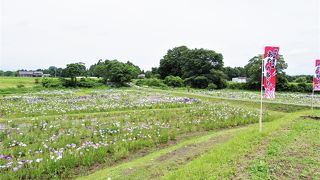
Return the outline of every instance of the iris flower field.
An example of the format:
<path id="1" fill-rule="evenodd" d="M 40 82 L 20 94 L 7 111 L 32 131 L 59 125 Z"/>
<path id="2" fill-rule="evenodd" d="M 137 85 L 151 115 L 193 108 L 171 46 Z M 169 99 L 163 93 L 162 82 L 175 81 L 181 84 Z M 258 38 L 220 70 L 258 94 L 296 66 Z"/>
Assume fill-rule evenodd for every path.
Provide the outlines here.
<path id="1" fill-rule="evenodd" d="M 49 179 L 56 178 L 60 179 L 71 178 L 92 174 L 97 171 L 120 165 L 133 158 L 136 154 L 138 159 L 140 151 L 146 151 L 141 156 L 147 155 L 156 149 L 170 147 L 182 141 L 184 137 L 192 137 L 198 133 L 203 135 L 221 131 L 221 129 L 231 129 L 245 127 L 251 124 L 255 126 L 259 119 L 259 108 L 243 104 L 235 103 L 231 100 L 219 100 L 211 101 L 206 95 L 227 96 L 222 92 L 196 92 L 205 96 L 197 98 L 176 93 L 155 91 L 138 88 L 106 89 L 89 90 L 85 89 L 67 90 L 50 90 L 31 93 L 6 95 L 0 98 L 0 179 Z M 285 116 L 286 112 L 264 109 L 264 122 L 271 123 L 276 119 Z M 125 174 L 114 176 L 108 173 L 100 177 L 115 179 L 140 179 L 140 175 L 131 177 Z M 177 178 L 171 171 L 167 170 L 168 177 Z M 155 176 L 146 176 L 145 178 L 159 179 Z M 228 98 L 237 98 L 228 93 Z M 185 160 L 182 166 L 189 161 Z"/>

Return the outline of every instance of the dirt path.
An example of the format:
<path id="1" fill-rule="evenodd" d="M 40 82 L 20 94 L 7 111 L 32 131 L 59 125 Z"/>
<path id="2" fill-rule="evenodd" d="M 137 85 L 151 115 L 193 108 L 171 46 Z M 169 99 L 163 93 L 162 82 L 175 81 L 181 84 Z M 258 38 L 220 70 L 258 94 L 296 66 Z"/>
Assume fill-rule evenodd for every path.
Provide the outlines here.
<path id="1" fill-rule="evenodd" d="M 234 132 L 244 131 L 246 127 L 240 127 L 238 128 L 231 129 L 216 131 L 218 132 L 208 132 L 208 134 L 192 138 L 175 145 L 147 155 L 139 159 L 136 159 L 130 162 L 124 163 L 117 166 L 105 169 L 97 172 L 92 175 L 82 178 L 85 179 L 99 179 L 99 174 L 107 174 L 112 179 L 159 179 L 164 175 L 172 171 L 176 170 L 182 166 L 190 162 L 196 158 L 207 152 L 215 146 L 218 146 L 226 142 L 233 137 Z"/>

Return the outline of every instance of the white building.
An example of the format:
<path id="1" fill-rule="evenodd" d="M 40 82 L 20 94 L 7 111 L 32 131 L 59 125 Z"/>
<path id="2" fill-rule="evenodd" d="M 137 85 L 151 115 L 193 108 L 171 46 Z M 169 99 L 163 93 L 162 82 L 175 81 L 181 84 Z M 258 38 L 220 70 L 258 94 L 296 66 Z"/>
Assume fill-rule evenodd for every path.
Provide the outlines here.
<path id="1" fill-rule="evenodd" d="M 139 74 L 138 77 L 140 79 L 144 79 L 145 78 L 145 74 Z"/>
<path id="2" fill-rule="evenodd" d="M 241 83 L 246 83 L 248 80 L 248 78 L 244 77 L 235 77 L 237 78 L 232 78 L 232 82 Z"/>
<path id="3" fill-rule="evenodd" d="M 23 77 L 42 77 L 43 76 L 43 72 L 41 71 L 18 71 L 18 76 Z"/>

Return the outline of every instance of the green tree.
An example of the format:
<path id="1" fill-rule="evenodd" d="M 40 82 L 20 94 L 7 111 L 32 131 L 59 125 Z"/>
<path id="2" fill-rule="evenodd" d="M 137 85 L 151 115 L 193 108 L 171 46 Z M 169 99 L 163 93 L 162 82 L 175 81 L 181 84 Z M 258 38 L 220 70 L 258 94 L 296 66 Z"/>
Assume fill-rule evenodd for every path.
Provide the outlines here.
<path id="1" fill-rule="evenodd" d="M 66 69 L 65 67 L 64 72 L 66 76 L 66 77 L 70 77 L 71 79 L 72 84 L 75 86 L 76 86 L 77 78 L 75 77 L 79 76 L 83 76 L 86 75 L 86 68 L 85 64 L 80 62 L 81 63 L 77 63 L 67 64 Z"/>
<path id="2" fill-rule="evenodd" d="M 215 51 L 204 49 L 189 49 L 185 46 L 180 46 L 167 51 L 169 52 L 160 60 L 159 73 L 163 79 L 168 76 L 178 76 L 184 79 L 187 84 L 193 87 L 206 88 L 212 81 L 218 77 L 215 76 L 219 75 L 223 76 L 218 79 L 224 79 L 224 73 L 220 73 L 212 74 L 212 70 L 222 71 L 223 65 L 223 58 L 222 54 L 216 53 Z"/>
<path id="3" fill-rule="evenodd" d="M 297 80 L 296 78 L 294 82 L 299 83 L 307 83 L 307 81 L 306 77 L 298 77 Z"/>
<path id="4" fill-rule="evenodd" d="M 186 58 L 182 66 L 182 70 L 183 78 L 187 78 L 193 76 L 201 76 L 206 74 L 210 74 L 210 71 L 213 69 L 218 70 L 222 70 L 223 64 L 223 57 L 222 55 L 211 50 L 201 49 L 194 49 L 188 51 L 185 57 L 187 57 Z"/>
<path id="5" fill-rule="evenodd" d="M 4 74 L 4 76 L 15 76 L 16 74 L 16 72 L 12 71 L 6 71 L 2 74 Z"/>
<path id="6" fill-rule="evenodd" d="M 179 46 L 181 47 L 176 47 L 172 49 L 168 50 L 167 54 L 160 60 L 160 65 L 158 69 L 158 72 L 163 80 L 166 76 L 170 75 L 174 76 L 178 76 L 182 77 L 183 73 L 182 70 L 182 66 L 186 59 L 187 58 L 186 55 L 188 53 L 189 49 L 185 46 Z"/>
<path id="7" fill-rule="evenodd" d="M 228 80 L 232 80 L 232 78 L 239 77 L 247 77 L 247 75 L 244 67 L 226 67 L 224 68 L 223 69 L 224 72 L 227 76 Z"/>
<path id="8" fill-rule="evenodd" d="M 249 83 L 249 87 L 250 87 L 253 89 L 259 89 L 261 84 L 261 65 L 263 57 L 263 55 L 259 55 L 250 59 L 248 64 L 244 67 L 247 74 L 250 79 Z M 283 55 L 279 55 L 279 57 L 276 65 L 277 73 L 277 89 L 282 90 L 284 90 L 281 88 L 284 88 L 288 86 L 288 81 L 286 75 L 284 71 L 288 66 L 283 57 Z"/>
<path id="9" fill-rule="evenodd" d="M 139 72 L 136 67 L 128 63 L 124 63 L 120 62 L 117 60 L 113 60 L 109 62 L 108 63 L 105 68 L 106 72 L 105 70 L 106 73 L 103 74 L 103 79 L 104 77 L 105 81 L 108 81 L 122 85 L 129 82 L 134 78 L 136 78 L 139 73 Z"/>
<path id="10" fill-rule="evenodd" d="M 206 76 L 210 81 L 212 83 L 216 85 L 218 87 L 215 89 L 222 89 L 227 87 L 227 75 L 225 75 L 223 71 L 219 70 L 212 69 L 208 75 Z"/>
<path id="11" fill-rule="evenodd" d="M 50 66 L 47 70 L 47 72 L 44 71 L 45 74 L 50 74 L 51 77 L 55 77 L 58 76 L 57 72 L 58 68 L 54 66 Z"/>

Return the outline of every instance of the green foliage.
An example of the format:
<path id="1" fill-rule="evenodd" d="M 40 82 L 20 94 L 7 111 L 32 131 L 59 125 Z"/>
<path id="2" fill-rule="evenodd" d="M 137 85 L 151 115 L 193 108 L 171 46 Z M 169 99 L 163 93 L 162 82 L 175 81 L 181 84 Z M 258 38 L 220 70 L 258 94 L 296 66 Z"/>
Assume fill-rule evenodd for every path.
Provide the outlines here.
<path id="1" fill-rule="evenodd" d="M 105 85 L 97 80 L 89 78 L 81 78 L 79 82 L 77 82 L 77 86 L 79 87 L 90 88 L 97 87 Z"/>
<path id="2" fill-rule="evenodd" d="M 249 87 L 256 90 L 260 89 L 261 83 L 261 64 L 263 59 L 263 55 L 259 55 L 250 59 L 249 62 L 244 68 L 247 74 L 250 79 L 248 87 Z M 280 90 L 284 90 L 287 85 L 288 87 L 288 80 L 286 79 L 287 77 L 284 71 L 288 66 L 284 59 L 282 55 L 279 55 L 279 57 L 276 65 L 277 73 L 277 89 Z"/>
<path id="3" fill-rule="evenodd" d="M 12 71 L 2 71 L 0 75 L 1 76 L 15 76 L 16 74 L 16 72 Z"/>
<path id="4" fill-rule="evenodd" d="M 105 76 L 103 77 L 104 79 L 114 83 L 124 84 L 129 82 L 132 80 L 130 79 L 136 78 L 139 73 L 139 70 L 135 67 L 129 64 L 127 64 L 120 62 L 116 60 L 111 60 L 106 67 L 107 72 Z"/>
<path id="5" fill-rule="evenodd" d="M 42 82 L 42 86 L 46 88 L 59 88 L 63 87 L 63 79 L 59 79 L 47 78 L 43 78 L 41 84 Z"/>
<path id="6" fill-rule="evenodd" d="M 141 86 L 157 87 L 161 87 L 163 88 L 167 87 L 167 85 L 163 83 L 163 81 L 159 79 L 154 78 L 151 78 L 147 79 L 140 79 L 136 81 L 136 85 Z"/>
<path id="7" fill-rule="evenodd" d="M 23 88 L 26 87 L 22 84 L 19 84 L 18 83 L 17 88 Z"/>
<path id="8" fill-rule="evenodd" d="M 217 89 L 222 89 L 227 87 L 227 77 L 222 71 L 218 70 L 212 69 L 208 75 L 207 76 L 210 82 L 215 83 L 213 84 L 217 85 Z"/>
<path id="9" fill-rule="evenodd" d="M 86 74 L 86 68 L 84 64 L 85 63 L 73 63 L 71 64 L 67 64 L 67 66 L 64 70 L 64 73 L 66 77 L 70 77 L 71 79 L 72 84 L 73 82 L 73 86 L 76 86 L 76 81 L 77 81 L 76 77 L 79 76 L 85 76 Z"/>
<path id="10" fill-rule="evenodd" d="M 207 88 L 208 90 L 212 90 L 217 89 L 217 85 L 213 83 L 210 83 Z"/>
<path id="11" fill-rule="evenodd" d="M 168 50 L 167 54 L 160 61 L 160 65 L 158 71 L 160 75 L 163 79 L 168 76 L 178 76 L 184 79 L 185 82 L 189 85 L 196 88 L 206 88 L 209 83 L 214 83 L 220 88 L 225 87 L 225 82 L 226 77 L 222 71 L 223 63 L 223 56 L 215 51 L 203 49 L 189 49 L 185 46 L 179 46 L 181 47 L 176 47 L 171 50 Z"/>
<path id="12" fill-rule="evenodd" d="M 247 75 L 246 71 L 244 67 L 226 67 L 224 68 L 223 69 L 223 70 L 226 75 L 228 79 L 228 80 L 232 80 L 232 78 L 239 77 L 247 77 Z"/>
<path id="13" fill-rule="evenodd" d="M 35 84 L 39 84 L 40 82 L 38 78 L 36 78 L 34 82 Z"/>
<path id="14" fill-rule="evenodd" d="M 291 76 L 287 75 L 287 78 L 289 82 L 301 83 L 305 82 L 306 83 L 313 83 L 313 75 L 301 75 Z"/>
<path id="15" fill-rule="evenodd" d="M 183 64 L 186 59 L 186 56 L 189 50 L 186 46 L 179 46 L 181 47 L 176 47 L 172 49 L 168 50 L 167 54 L 160 60 L 160 65 L 158 71 L 161 77 L 161 78 L 165 78 L 165 77 L 170 75 L 174 76 L 178 76 L 182 77 L 183 74 L 182 69 Z"/>
<path id="16" fill-rule="evenodd" d="M 230 89 L 246 90 L 247 90 L 249 89 L 248 84 L 249 83 L 243 83 L 231 82 L 231 81 L 227 83 L 227 88 Z"/>
<path id="17" fill-rule="evenodd" d="M 311 83 L 281 83 L 276 87 L 278 92 L 279 91 L 292 92 L 297 92 L 308 93 L 312 92 L 313 86 Z M 260 85 L 256 82 L 256 84 L 250 83 L 242 83 L 228 82 L 227 84 L 227 88 L 229 89 L 248 90 L 253 90 Z"/>
<path id="18" fill-rule="evenodd" d="M 123 63 L 117 60 L 104 60 L 106 61 L 98 60 L 100 61 L 96 64 L 90 67 L 89 72 L 94 76 L 99 77 L 103 77 L 103 78 L 105 82 L 109 82 L 121 85 L 124 85 L 129 82 L 133 79 L 137 77 L 141 72 L 140 68 L 129 61 L 127 63 Z"/>
<path id="19" fill-rule="evenodd" d="M 307 78 L 305 77 L 299 77 L 293 81 L 296 83 L 307 83 Z"/>
<path id="20" fill-rule="evenodd" d="M 207 88 L 209 83 L 209 79 L 207 77 L 203 76 L 197 76 L 195 77 L 190 77 L 185 79 L 185 84 L 189 85 L 196 88 Z"/>
<path id="21" fill-rule="evenodd" d="M 313 84 L 309 83 L 290 83 L 287 88 L 286 91 L 293 92 L 305 92 L 309 93 L 312 92 L 313 86 Z"/>
<path id="22" fill-rule="evenodd" d="M 43 90 L 45 90 L 40 86 L 33 86 L 32 88 L 28 87 L 27 89 L 27 87 L 21 88 L 8 88 L 0 89 L 0 94 L 4 95 L 11 94 L 22 94 L 26 93 L 37 92 Z"/>
<path id="23" fill-rule="evenodd" d="M 270 179 L 269 175 L 270 169 L 269 171 L 268 163 L 265 163 L 267 162 L 261 160 L 257 160 L 250 168 L 250 174 L 253 180 L 254 179 Z"/>
<path id="24" fill-rule="evenodd" d="M 165 84 L 169 86 L 176 87 L 182 87 L 184 85 L 184 81 L 178 76 L 173 76 L 169 75 L 171 76 L 167 76 L 164 81 Z"/>

